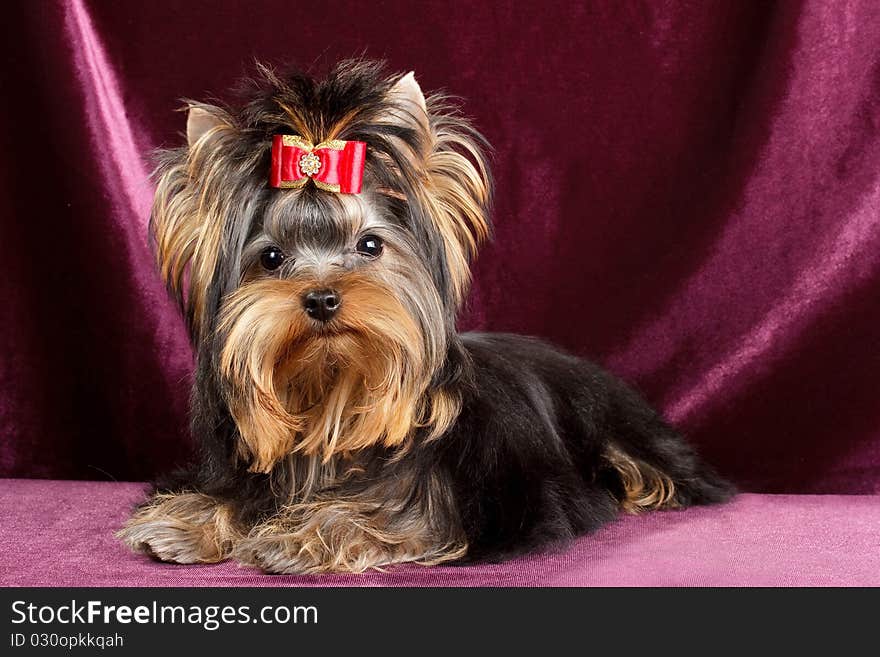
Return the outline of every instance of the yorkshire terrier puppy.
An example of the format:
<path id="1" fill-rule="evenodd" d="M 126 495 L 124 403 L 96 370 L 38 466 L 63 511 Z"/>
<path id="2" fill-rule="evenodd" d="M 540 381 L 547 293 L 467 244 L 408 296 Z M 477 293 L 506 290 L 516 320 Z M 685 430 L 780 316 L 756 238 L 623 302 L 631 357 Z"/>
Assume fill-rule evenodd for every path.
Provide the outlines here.
<path id="1" fill-rule="evenodd" d="M 163 481 L 118 534 L 134 549 L 171 563 L 207 563 L 232 558 L 274 573 L 357 572 L 403 562 L 430 564 L 495 560 L 560 544 L 610 521 L 619 513 L 723 502 L 734 492 L 632 389 L 597 366 L 533 339 L 501 334 L 457 334 L 456 317 L 469 288 L 469 264 L 491 231 L 489 212 L 492 188 L 482 136 L 440 96 L 424 97 L 413 75 L 388 76 L 380 64 L 349 60 L 320 82 L 298 74 L 282 76 L 262 67 L 246 101 L 234 109 L 191 103 L 186 128 L 188 146 L 161 153 L 151 228 L 162 276 L 185 313 L 197 357 L 191 428 L 201 447 L 198 462 Z"/>

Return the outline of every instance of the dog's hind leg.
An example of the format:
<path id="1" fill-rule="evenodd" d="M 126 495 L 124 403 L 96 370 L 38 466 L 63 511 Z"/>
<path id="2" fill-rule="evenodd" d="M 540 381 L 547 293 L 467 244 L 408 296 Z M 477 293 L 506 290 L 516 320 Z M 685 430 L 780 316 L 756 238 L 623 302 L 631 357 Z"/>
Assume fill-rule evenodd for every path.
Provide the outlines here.
<path id="1" fill-rule="evenodd" d="M 698 456 L 694 449 L 636 393 L 620 382 L 613 382 L 609 388 L 609 406 L 603 429 L 608 439 L 602 455 L 606 463 L 617 475 L 621 490 L 621 505 L 624 510 L 633 513 L 656 508 L 671 508 L 718 503 L 728 500 L 735 492 L 734 487 L 720 476 Z"/>

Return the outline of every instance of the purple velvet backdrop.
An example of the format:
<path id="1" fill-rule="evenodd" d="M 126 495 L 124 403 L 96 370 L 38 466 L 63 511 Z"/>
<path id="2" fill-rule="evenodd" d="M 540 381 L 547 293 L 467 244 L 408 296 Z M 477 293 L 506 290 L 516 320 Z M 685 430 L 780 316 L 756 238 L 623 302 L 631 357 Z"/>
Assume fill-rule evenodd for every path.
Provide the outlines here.
<path id="1" fill-rule="evenodd" d="M 0 141 L 0 308 L 0 475 L 27 477 L 144 479 L 188 454 L 184 415 L 192 360 L 181 325 L 158 280 L 144 239 L 150 198 L 148 151 L 180 142 L 184 121 L 178 98 L 219 96 L 258 59 L 324 67 L 341 57 L 362 53 L 387 59 L 394 70 L 414 69 L 424 89 L 443 88 L 466 99 L 465 110 L 495 146 L 497 241 L 480 256 L 464 327 L 533 333 L 597 360 L 635 384 L 726 473 L 748 490 L 771 492 L 880 492 L 880 3 L 870 0 L 845 2 L 730 2 L 546 3 L 533 12 L 487 3 L 102 2 L 49 0 L 6 6 Z"/>

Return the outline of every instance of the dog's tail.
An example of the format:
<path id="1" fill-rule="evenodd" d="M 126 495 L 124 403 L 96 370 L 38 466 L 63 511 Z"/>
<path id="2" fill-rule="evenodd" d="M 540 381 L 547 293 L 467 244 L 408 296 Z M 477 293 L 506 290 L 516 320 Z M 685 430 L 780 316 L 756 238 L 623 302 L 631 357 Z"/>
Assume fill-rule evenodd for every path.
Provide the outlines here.
<path id="1" fill-rule="evenodd" d="M 612 394 L 606 428 L 608 439 L 603 450 L 602 457 L 623 510 L 632 514 L 655 509 L 678 508 L 724 502 L 735 494 L 735 487 L 701 459 L 690 445 L 631 389 L 621 385 Z"/>

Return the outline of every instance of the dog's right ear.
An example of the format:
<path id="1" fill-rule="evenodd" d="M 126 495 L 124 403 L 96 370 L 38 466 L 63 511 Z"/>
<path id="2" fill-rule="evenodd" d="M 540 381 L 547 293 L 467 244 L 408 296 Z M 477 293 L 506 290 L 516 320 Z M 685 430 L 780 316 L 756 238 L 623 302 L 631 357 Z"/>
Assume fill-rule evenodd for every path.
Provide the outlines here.
<path id="1" fill-rule="evenodd" d="M 224 228 L 232 201 L 230 185 L 226 177 L 232 156 L 229 146 L 238 136 L 233 118 L 226 111 L 212 105 L 190 102 L 186 126 L 187 147 L 162 153 L 158 173 L 157 187 L 152 210 L 151 225 L 159 268 L 166 285 L 179 304 L 187 320 L 192 339 L 198 344 L 209 327 L 209 290 L 217 269 L 221 251 Z"/>
<path id="2" fill-rule="evenodd" d="M 191 149 L 203 138 L 209 141 L 212 135 L 221 130 L 230 127 L 226 114 L 223 110 L 213 106 L 199 103 L 189 102 L 187 119 L 186 132 L 188 145 Z"/>

